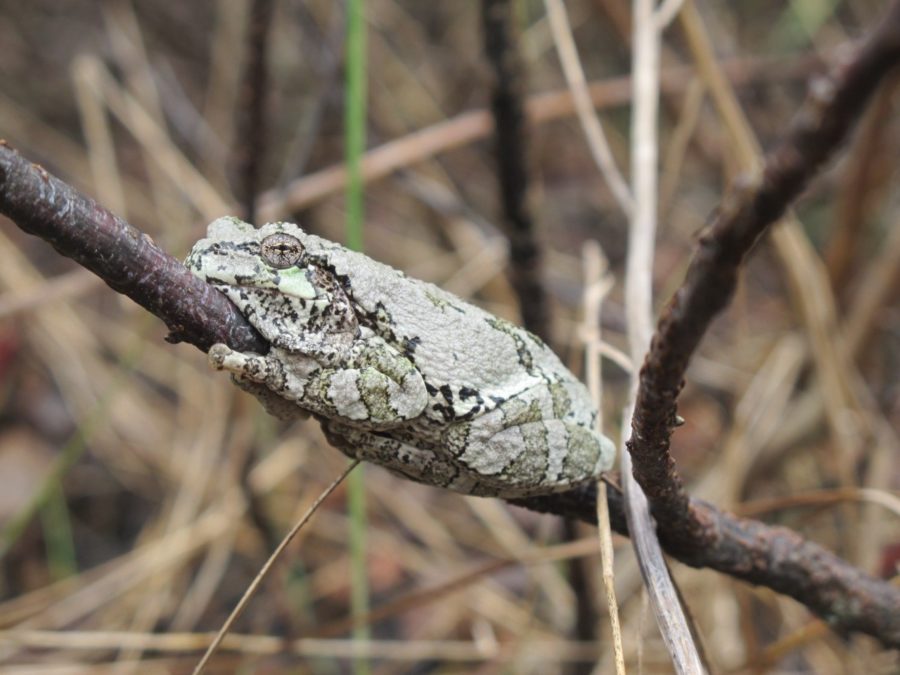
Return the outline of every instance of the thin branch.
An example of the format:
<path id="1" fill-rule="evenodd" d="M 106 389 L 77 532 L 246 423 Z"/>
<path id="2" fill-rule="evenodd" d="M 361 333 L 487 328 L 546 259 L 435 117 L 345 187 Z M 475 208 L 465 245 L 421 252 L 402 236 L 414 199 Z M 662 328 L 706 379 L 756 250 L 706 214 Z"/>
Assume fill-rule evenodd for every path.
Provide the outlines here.
<path id="1" fill-rule="evenodd" d="M 900 589 L 888 582 L 871 577 L 817 544 L 811 542 L 789 529 L 735 516 L 699 499 L 691 499 L 691 512 L 707 531 L 716 533 L 715 540 L 707 547 L 685 552 L 680 536 L 661 526 L 658 531 L 660 542 L 669 554 L 691 567 L 713 569 L 746 582 L 767 587 L 796 600 L 826 621 L 832 629 L 840 633 L 861 632 L 876 637 L 885 647 L 900 648 Z M 596 485 L 590 484 L 579 489 L 560 494 L 513 501 L 517 505 L 544 513 L 565 514 L 590 522 L 596 519 Z M 608 498 L 613 529 L 627 535 L 621 491 L 607 484 Z"/>
<path id="2" fill-rule="evenodd" d="M 713 566 L 736 563 L 735 551 L 742 548 L 747 569 L 739 576 L 758 583 L 777 569 L 778 578 L 765 583 L 799 599 L 834 624 L 850 630 L 876 631 L 894 645 L 900 644 L 900 591 L 891 588 L 886 597 L 875 596 L 873 583 L 844 562 L 788 532 L 737 519 L 700 502 L 690 500 L 681 483 L 668 449 L 675 422 L 676 402 L 689 360 L 713 319 L 728 303 L 736 286 L 738 270 L 750 249 L 771 224 L 778 220 L 847 135 L 879 83 L 900 60 L 900 2 L 894 3 L 885 20 L 853 57 L 840 63 L 829 76 L 813 82 L 808 98 L 784 140 L 767 159 L 760 177 L 744 181 L 728 196 L 699 241 L 699 249 L 688 270 L 686 280 L 665 309 L 643 367 L 629 446 L 634 462 L 634 475 L 647 495 L 668 549 L 686 562 Z M 848 583 L 865 592 L 859 599 L 861 613 L 835 602 L 829 591 Z M 823 564 L 829 583 L 809 571 Z M 747 552 L 748 547 L 767 551 L 761 558 Z"/>
<path id="3" fill-rule="evenodd" d="M 653 0 L 635 0 L 633 7 L 632 69 L 634 84 L 632 119 L 632 193 L 635 205 L 631 213 L 626 266 L 625 292 L 630 354 L 633 363 L 638 363 L 647 351 L 653 332 L 653 265 L 657 223 L 658 175 L 658 118 L 660 31 L 656 19 Z M 622 452 L 620 458 L 626 510 L 632 542 L 656 620 L 677 673 L 703 673 L 704 669 L 688 620 L 661 550 L 646 498 L 631 472 L 632 459 L 629 452 Z M 631 377 L 631 394 L 623 423 L 625 429 L 636 405 L 640 376 L 634 372 Z"/>
<path id="4" fill-rule="evenodd" d="M 886 188 L 891 176 L 891 145 L 885 142 L 888 127 L 896 113 L 893 101 L 894 95 L 900 87 L 900 78 L 893 76 L 881 89 L 860 124 L 860 128 L 852 147 L 848 149 L 846 167 L 839 183 L 832 229 L 833 234 L 823 255 L 832 287 L 837 292 L 841 289 L 845 289 L 850 279 L 852 267 L 857 261 L 856 256 L 865 239 L 858 235 L 858 223 L 870 221 L 876 195 Z"/>
<path id="5" fill-rule="evenodd" d="M 529 204 L 529 179 L 528 164 L 529 132 L 525 110 L 527 87 L 525 67 L 521 53 L 515 13 L 515 3 L 510 0 L 482 0 L 481 4 L 484 50 L 492 72 L 491 100 L 494 134 L 494 154 L 503 212 L 503 229 L 509 241 L 509 277 L 517 298 L 524 326 L 547 342 L 551 343 L 550 314 L 543 278 L 542 252 L 536 227 Z M 575 593 L 576 605 L 575 637 L 585 642 L 596 638 L 597 612 L 593 596 L 588 591 L 588 571 L 584 560 L 572 559 L 566 563 L 570 584 Z M 566 517 L 563 522 L 563 540 L 568 542 L 578 539 L 577 522 Z M 571 674 L 590 673 L 590 664 L 579 664 L 570 669 Z"/>
<path id="6" fill-rule="evenodd" d="M 303 515 L 286 534 L 259 571 L 251 583 L 245 590 L 241 598 L 227 618 L 193 671 L 194 675 L 200 675 L 237 620 L 241 615 L 260 586 L 284 551 L 325 500 L 344 480 L 361 461 L 357 459 L 350 462 L 337 478 L 316 498 Z"/>
<path id="7" fill-rule="evenodd" d="M 634 475 L 645 491 L 660 527 L 675 535 L 686 553 L 714 545 L 718 536 L 693 512 L 669 451 L 670 434 L 675 425 L 676 402 L 689 360 L 713 319 L 728 303 L 736 286 L 738 269 L 751 248 L 772 223 L 778 220 L 847 135 L 881 80 L 900 59 L 900 2 L 895 2 L 886 19 L 853 57 L 836 66 L 830 75 L 814 81 L 804 104 L 786 137 L 767 159 L 760 178 L 741 181 L 726 199 L 700 238 L 699 246 L 683 284 L 664 310 L 642 371 L 630 445 L 634 461 Z"/>
<path id="8" fill-rule="evenodd" d="M 274 7 L 274 0 L 253 0 L 248 18 L 246 40 L 246 59 L 239 101 L 235 159 L 238 185 L 235 191 L 243 207 L 246 221 L 256 224 L 256 198 L 259 187 L 260 170 L 265 156 L 266 127 L 265 102 L 268 89 L 267 45 Z"/>
<path id="9" fill-rule="evenodd" d="M 236 349 L 267 352 L 268 346 L 224 295 L 190 273 L 180 262 L 157 247 L 151 238 L 40 167 L 27 161 L 4 141 L 0 141 L 0 212 L 13 220 L 20 228 L 49 242 L 61 254 L 73 259 L 102 278 L 111 288 L 128 296 L 140 305 L 166 322 L 171 332 L 168 339 L 172 342 L 186 341 L 205 351 L 214 343 L 224 342 Z"/>
<path id="10" fill-rule="evenodd" d="M 586 379 L 597 413 L 597 431 L 603 432 L 603 416 L 601 334 L 601 312 L 603 300 L 614 285 L 614 280 L 609 271 L 608 262 L 599 244 L 593 240 L 587 240 L 583 248 L 582 257 L 584 272 L 583 319 L 581 328 L 585 345 L 585 363 Z M 615 589 L 614 558 L 606 484 L 600 479 L 598 483 L 597 508 L 598 537 L 601 556 L 601 574 L 607 603 L 617 675 L 625 674 L 624 653 L 618 603 Z"/>
<path id="11" fill-rule="evenodd" d="M 595 113 L 589 94 L 585 76 L 578 56 L 563 0 L 545 0 L 545 6 L 557 51 L 579 120 L 584 132 L 594 160 L 614 197 L 625 214 L 630 217 L 634 209 L 634 198 L 626 182 L 616 164 L 601 124 Z"/>

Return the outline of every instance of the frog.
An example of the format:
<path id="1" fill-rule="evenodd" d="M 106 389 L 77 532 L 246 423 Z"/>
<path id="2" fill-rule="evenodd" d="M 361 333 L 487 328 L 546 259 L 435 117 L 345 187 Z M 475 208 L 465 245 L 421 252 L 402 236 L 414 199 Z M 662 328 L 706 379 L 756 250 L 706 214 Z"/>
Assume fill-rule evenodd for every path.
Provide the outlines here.
<path id="1" fill-rule="evenodd" d="M 258 398 L 268 412 L 282 419 L 312 417 L 319 422 L 328 441 L 350 458 L 372 462 L 410 480 L 475 496 L 516 499 L 562 492 L 596 479 L 614 463 L 615 444 L 597 429 L 597 412 L 587 388 L 563 364 L 553 351 L 535 335 L 430 283 L 415 278 L 338 243 L 316 236 L 289 222 L 268 223 L 257 228 L 234 217 L 222 217 L 209 224 L 206 236 L 193 246 L 184 264 L 197 276 L 224 293 L 270 345 L 269 353 L 239 352 L 222 343 L 211 346 L 207 357 L 213 369 L 229 372 L 237 384 Z"/>

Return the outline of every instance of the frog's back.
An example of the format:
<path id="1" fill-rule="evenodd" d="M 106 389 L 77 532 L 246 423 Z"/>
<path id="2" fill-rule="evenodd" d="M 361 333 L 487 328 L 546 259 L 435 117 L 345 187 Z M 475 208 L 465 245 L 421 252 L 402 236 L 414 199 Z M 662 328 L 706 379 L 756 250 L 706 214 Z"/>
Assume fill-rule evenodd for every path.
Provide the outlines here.
<path id="1" fill-rule="evenodd" d="M 430 283 L 410 278 L 400 271 L 319 238 L 331 269 L 343 282 L 358 310 L 361 323 L 369 326 L 414 362 L 432 390 L 450 386 L 455 392 L 469 390 L 498 399 L 508 398 L 528 387 L 543 382 L 560 382 L 570 387 L 581 397 L 583 387 L 543 342 L 529 332 L 491 314 Z"/>

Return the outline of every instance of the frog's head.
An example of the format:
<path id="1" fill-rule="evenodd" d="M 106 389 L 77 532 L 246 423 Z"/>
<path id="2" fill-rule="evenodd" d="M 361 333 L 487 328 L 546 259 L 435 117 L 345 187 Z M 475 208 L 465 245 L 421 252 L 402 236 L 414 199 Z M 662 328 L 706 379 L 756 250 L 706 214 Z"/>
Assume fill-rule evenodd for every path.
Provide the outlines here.
<path id="1" fill-rule="evenodd" d="M 210 224 L 205 238 L 196 242 L 184 263 L 192 272 L 226 294 L 250 322 L 268 340 L 277 346 L 300 350 L 298 340 L 305 343 L 309 337 L 341 334 L 354 335 L 357 330 L 357 322 L 350 303 L 339 282 L 330 272 L 316 265 L 308 255 L 308 245 L 315 247 L 320 240 L 307 234 L 294 223 L 270 223 L 258 228 L 233 217 L 222 217 Z"/>
<path id="2" fill-rule="evenodd" d="M 297 225 L 290 223 L 269 223 L 258 229 L 234 217 L 222 217 L 209 225 L 206 237 L 194 245 L 185 262 L 186 266 L 196 275 L 224 291 L 229 287 L 235 287 L 276 290 L 283 295 L 308 300 L 315 300 L 322 293 L 308 277 L 309 267 L 304 258 L 305 248 L 303 243 L 306 233 Z"/>

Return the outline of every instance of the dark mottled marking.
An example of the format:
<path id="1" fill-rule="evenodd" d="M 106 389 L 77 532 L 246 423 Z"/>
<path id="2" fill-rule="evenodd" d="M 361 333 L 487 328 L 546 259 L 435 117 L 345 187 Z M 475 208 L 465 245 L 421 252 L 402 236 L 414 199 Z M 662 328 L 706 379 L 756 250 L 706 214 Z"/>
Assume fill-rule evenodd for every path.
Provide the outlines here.
<path id="1" fill-rule="evenodd" d="M 529 375 L 534 375 L 534 366 L 532 354 L 521 335 L 524 331 L 524 329 L 519 328 L 507 321 L 496 317 L 488 317 L 484 320 L 495 330 L 506 334 L 514 343 L 516 350 L 519 364 L 524 368 Z"/>
<path id="2" fill-rule="evenodd" d="M 453 403 L 454 398 L 452 390 L 450 386 L 445 384 L 439 388 L 440 393 L 449 404 Z"/>
<path id="3" fill-rule="evenodd" d="M 455 418 L 459 421 L 468 421 L 475 418 L 482 410 L 482 405 L 476 405 L 468 411 L 462 414 L 457 414 Z"/>
<path id="4" fill-rule="evenodd" d="M 525 424 L 519 427 L 525 447 L 518 457 L 505 466 L 499 475 L 503 483 L 515 484 L 514 476 L 520 476 L 524 475 L 547 478 L 547 473 L 549 466 L 549 459 L 547 449 L 548 436 L 546 426 L 540 422 Z"/>
<path id="5" fill-rule="evenodd" d="M 414 355 L 415 351 L 421 342 L 421 337 L 417 336 L 412 338 L 404 338 L 403 345 L 403 351 L 404 355 L 411 360 L 414 360 Z"/>
<path id="6" fill-rule="evenodd" d="M 549 386 L 555 418 L 561 419 L 570 413 L 572 402 L 568 392 L 563 384 L 559 382 L 551 382 Z"/>
<path id="7" fill-rule="evenodd" d="M 459 395 L 460 399 L 464 401 L 470 398 L 475 398 L 481 403 L 481 398 L 479 393 L 477 390 L 464 386 L 459 389 Z"/>
<path id="8" fill-rule="evenodd" d="M 434 403 L 431 408 L 436 412 L 438 412 L 443 417 L 445 421 L 450 421 L 455 419 L 455 414 L 452 406 L 439 403 Z"/>

